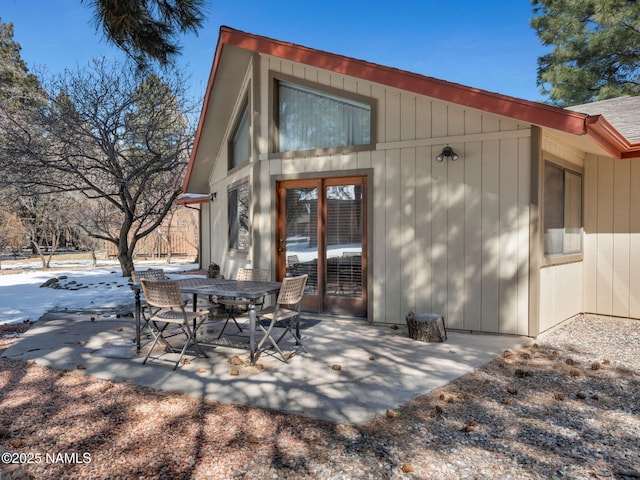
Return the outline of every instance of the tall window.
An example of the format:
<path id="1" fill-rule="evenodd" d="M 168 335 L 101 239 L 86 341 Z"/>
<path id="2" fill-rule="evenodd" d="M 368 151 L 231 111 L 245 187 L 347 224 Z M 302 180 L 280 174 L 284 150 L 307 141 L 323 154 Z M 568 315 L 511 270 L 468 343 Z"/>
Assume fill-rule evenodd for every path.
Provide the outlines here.
<path id="1" fill-rule="evenodd" d="M 242 112 L 235 128 L 230 146 L 229 158 L 229 169 L 234 168 L 249 160 L 250 152 L 249 118 L 249 113 L 248 102 L 245 102 L 245 105 L 241 111 Z"/>
<path id="2" fill-rule="evenodd" d="M 545 255 L 555 255 L 579 253 L 582 251 L 582 175 L 571 170 L 562 167 L 550 162 L 545 162 L 544 187 L 544 233 Z"/>
<path id="3" fill-rule="evenodd" d="M 232 188 L 228 192 L 228 214 L 229 236 L 229 249 L 237 251 L 246 252 L 249 250 L 250 239 L 249 220 L 249 187 L 248 183 L 244 183 Z"/>
<path id="4" fill-rule="evenodd" d="M 371 105 L 336 96 L 283 81 L 279 81 L 277 85 L 278 107 L 277 125 L 278 129 L 278 152 L 286 152 L 363 145 L 368 145 L 371 140 Z"/>

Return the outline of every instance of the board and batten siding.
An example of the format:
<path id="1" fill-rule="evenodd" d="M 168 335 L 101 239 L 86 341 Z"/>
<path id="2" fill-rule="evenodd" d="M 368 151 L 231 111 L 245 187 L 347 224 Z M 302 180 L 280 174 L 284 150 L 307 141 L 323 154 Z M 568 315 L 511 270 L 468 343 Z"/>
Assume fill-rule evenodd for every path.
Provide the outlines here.
<path id="1" fill-rule="evenodd" d="M 614 316 L 640 318 L 640 159 L 620 160 L 602 156 L 588 155 L 585 164 L 585 175 L 587 179 L 585 191 L 585 303 L 584 308 L 585 312 Z"/>
<path id="2" fill-rule="evenodd" d="M 335 176 L 365 169 L 373 172 L 369 194 L 371 231 L 369 259 L 369 320 L 378 323 L 403 323 L 408 310 L 437 312 L 445 316 L 448 328 L 455 329 L 528 335 L 530 157 L 531 127 L 507 119 L 392 88 L 269 56 L 261 56 L 259 79 L 260 87 L 261 132 L 270 132 L 269 104 L 272 100 L 270 79 L 273 72 L 374 98 L 376 102 L 376 147 L 371 151 L 290 158 L 270 158 L 266 137 L 260 141 L 259 201 L 254 204 L 261 228 L 273 238 L 270 225 L 275 225 L 273 179 L 312 175 Z M 458 161 L 436 162 L 435 157 L 448 144 L 461 156 Z M 263 242 L 261 255 L 268 255 L 273 246 Z"/>

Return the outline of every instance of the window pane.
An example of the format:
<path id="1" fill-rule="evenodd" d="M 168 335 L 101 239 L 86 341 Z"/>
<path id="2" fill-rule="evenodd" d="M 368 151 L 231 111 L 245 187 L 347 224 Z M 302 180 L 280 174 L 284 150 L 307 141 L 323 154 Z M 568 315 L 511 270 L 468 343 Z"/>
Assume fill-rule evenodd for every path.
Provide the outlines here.
<path id="1" fill-rule="evenodd" d="M 357 145 L 366 145 L 370 143 L 371 107 L 366 104 L 352 101 L 284 82 L 279 82 L 278 87 L 279 114 L 278 127 L 279 151 L 283 152 Z"/>
<path id="2" fill-rule="evenodd" d="M 248 183 L 244 183 L 236 188 L 229 190 L 228 200 L 229 199 L 228 209 L 229 223 L 229 248 L 233 250 L 248 251 L 249 247 L 249 190 Z"/>
<path id="3" fill-rule="evenodd" d="M 249 134 L 249 123 L 248 106 L 246 106 L 240 120 L 233 138 L 231 154 L 230 168 L 233 168 L 249 160 L 249 147 L 250 143 Z"/>
<path id="4" fill-rule="evenodd" d="M 576 173 L 547 162 L 545 166 L 544 183 L 544 235 L 545 255 L 559 254 L 578 253 L 582 251 L 582 176 Z"/>
<path id="5" fill-rule="evenodd" d="M 558 254 L 563 252 L 564 222 L 564 170 L 550 163 L 545 163 L 544 188 L 544 224 L 545 254 Z"/>
<path id="6" fill-rule="evenodd" d="M 580 175 L 573 173 L 569 171 L 565 171 L 565 203 L 564 207 L 565 213 L 565 228 L 564 253 L 572 253 L 581 251 L 582 227 L 582 180 Z"/>

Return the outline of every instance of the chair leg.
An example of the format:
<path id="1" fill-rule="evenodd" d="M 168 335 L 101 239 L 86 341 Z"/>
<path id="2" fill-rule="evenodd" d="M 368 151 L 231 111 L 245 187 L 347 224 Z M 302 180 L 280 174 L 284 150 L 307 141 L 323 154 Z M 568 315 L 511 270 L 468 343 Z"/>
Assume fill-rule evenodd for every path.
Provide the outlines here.
<path id="1" fill-rule="evenodd" d="M 288 360 L 281 348 L 279 347 L 278 343 L 271 335 L 272 330 L 277 322 L 271 322 L 267 330 L 262 325 L 258 324 L 258 326 L 262 329 L 264 333 L 263 337 L 258 344 L 256 351 L 260 352 L 263 347 L 264 343 L 268 340 L 276 351 L 280 354 L 284 362 L 288 364 Z"/>
<path id="2" fill-rule="evenodd" d="M 189 322 L 179 325 L 182 332 L 186 337 L 185 343 L 183 347 L 179 352 L 179 356 L 172 370 L 176 370 L 189 347 L 192 346 L 196 349 L 198 353 L 206 358 L 210 358 L 202 349 L 197 341 L 196 336 L 198 330 L 207 318 L 204 318 L 197 323 L 192 328 Z M 159 359 L 159 357 L 152 357 L 151 354 L 158 343 L 161 341 L 173 352 L 177 352 L 166 340 L 163 335 L 164 332 L 169 325 L 169 323 L 165 323 L 165 325 L 160 328 L 157 322 L 151 322 L 155 326 L 156 331 L 151 330 L 155 338 L 142 364 L 146 364 L 149 358 L 155 359 Z"/>

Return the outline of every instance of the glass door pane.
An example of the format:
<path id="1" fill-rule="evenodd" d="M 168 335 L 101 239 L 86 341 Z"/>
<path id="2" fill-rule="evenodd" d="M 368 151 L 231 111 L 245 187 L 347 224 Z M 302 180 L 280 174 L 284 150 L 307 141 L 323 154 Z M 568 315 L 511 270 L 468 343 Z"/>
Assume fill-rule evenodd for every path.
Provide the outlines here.
<path id="1" fill-rule="evenodd" d="M 362 208 L 362 188 L 358 185 L 337 185 L 326 187 L 326 226 L 327 241 L 326 262 L 327 281 L 326 290 L 328 296 L 344 296 L 349 297 L 360 296 L 362 289 L 362 220 L 361 216 Z"/>
<path id="2" fill-rule="evenodd" d="M 308 187 L 304 188 L 286 188 L 286 199 L 286 276 L 296 276 L 305 273 L 309 275 L 305 291 L 305 295 L 317 295 L 318 288 L 318 187 Z"/>

